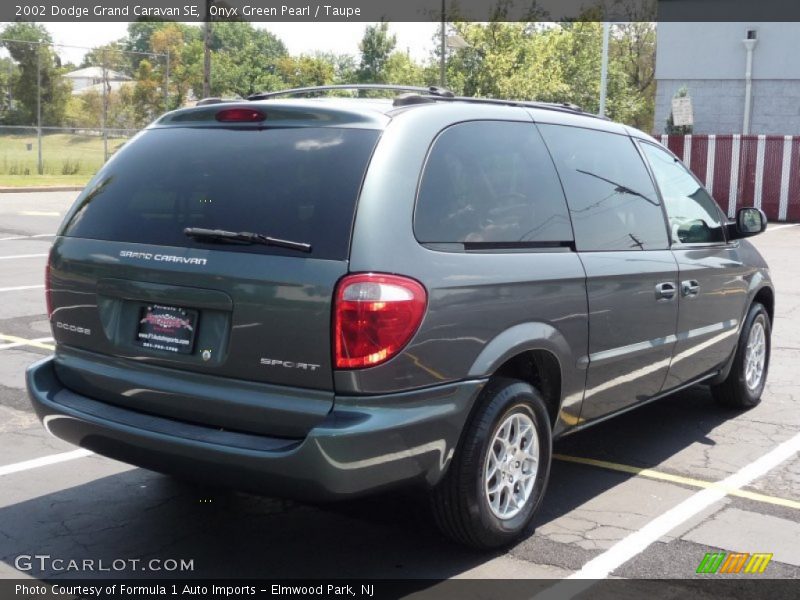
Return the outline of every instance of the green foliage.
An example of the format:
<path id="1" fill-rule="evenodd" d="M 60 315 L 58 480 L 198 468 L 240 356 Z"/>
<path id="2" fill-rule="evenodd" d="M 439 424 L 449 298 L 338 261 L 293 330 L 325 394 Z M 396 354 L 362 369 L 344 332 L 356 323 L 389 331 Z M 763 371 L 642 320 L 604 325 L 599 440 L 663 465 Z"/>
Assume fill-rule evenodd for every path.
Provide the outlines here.
<path id="1" fill-rule="evenodd" d="M 468 47 L 446 50 L 446 85 L 460 95 L 575 103 L 592 112 L 598 111 L 602 26 L 595 18 L 566 23 L 535 23 L 543 15 L 534 1 L 528 2 L 531 22 L 507 22 L 503 20 L 515 0 L 500 0 L 493 10 L 494 21 L 483 23 L 453 21 L 448 24 L 448 35 L 458 35 L 466 41 Z M 397 40 L 386 22 L 366 26 L 357 55 L 326 53 L 292 56 L 276 35 L 245 22 L 212 22 L 210 27 L 211 95 L 225 97 L 245 97 L 256 92 L 303 86 L 345 83 L 390 83 L 406 85 L 430 85 L 439 84 L 439 34 L 434 37 L 434 49 L 427 61 L 415 61 L 408 53 L 396 50 Z M 97 65 L 125 73 L 132 78 L 132 84 L 107 95 L 106 120 L 109 127 L 142 127 L 164 112 L 190 103 L 203 94 L 204 35 L 201 27 L 166 21 L 140 21 L 129 24 L 126 37 L 87 53 L 81 66 Z M 614 24 L 610 41 L 606 112 L 609 117 L 649 131 L 653 126 L 655 26 L 633 15 L 630 23 Z M 72 98 L 51 50 L 41 47 L 44 124 L 95 127 L 102 125 L 103 99 L 89 92 Z M 36 46 L 7 43 L 11 62 L 0 60 L 0 90 L 11 90 L 14 108 L 0 95 L 0 116 L 5 124 L 35 124 L 36 90 Z M 3 35 L 17 39 L 50 41 L 46 29 L 39 24 L 15 23 L 7 25 Z M 457 19 L 456 7 L 451 7 L 448 17 Z M 628 0 L 611 0 L 622 5 Z"/>
<path id="2" fill-rule="evenodd" d="M 59 125 L 63 120 L 71 92 L 70 83 L 60 76 L 62 72 L 57 56 L 49 46 L 40 44 L 16 43 L 12 41 L 2 43 L 18 67 L 19 73 L 14 79 L 14 93 L 15 105 L 7 114 L 6 122 L 10 124 L 33 124 L 37 122 L 37 97 L 41 89 L 41 102 L 42 126 Z M 2 37 L 12 40 L 35 42 L 53 42 L 45 27 L 32 23 L 18 22 L 9 24 L 2 30 Z"/>
<path id="3" fill-rule="evenodd" d="M 360 64 L 356 74 L 359 83 L 387 83 L 386 74 L 386 64 L 396 45 L 396 36 L 390 35 L 388 29 L 389 25 L 385 21 L 374 25 L 367 26 L 363 37 L 359 45 L 361 56 Z"/>

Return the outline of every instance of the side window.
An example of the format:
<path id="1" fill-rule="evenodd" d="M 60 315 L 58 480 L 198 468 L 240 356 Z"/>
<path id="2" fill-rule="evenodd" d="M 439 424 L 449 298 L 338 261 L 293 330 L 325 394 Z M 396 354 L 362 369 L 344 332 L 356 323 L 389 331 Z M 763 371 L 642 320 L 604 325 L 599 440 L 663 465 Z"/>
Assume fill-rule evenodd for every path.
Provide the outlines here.
<path id="1" fill-rule="evenodd" d="M 672 238 L 674 243 L 717 243 L 725 241 L 720 217 L 721 213 L 714 200 L 683 165 L 667 152 L 649 143 L 642 143 L 641 146 L 653 170 L 654 175 L 661 192 L 669 220 Z"/>
<path id="2" fill-rule="evenodd" d="M 421 181 L 414 219 L 415 236 L 422 243 L 498 243 L 561 242 L 573 240 L 564 197 L 554 166 L 540 135 L 533 124 L 496 121 L 471 121 L 451 126 L 440 134 L 434 143 L 425 166 Z"/>
<path id="3" fill-rule="evenodd" d="M 668 243 L 663 214 L 657 194 L 645 165 L 632 140 L 627 136 L 576 127 L 541 124 L 539 128 L 553 156 L 565 190 L 575 233 L 577 250 L 586 251 L 641 250 L 667 249 Z"/>

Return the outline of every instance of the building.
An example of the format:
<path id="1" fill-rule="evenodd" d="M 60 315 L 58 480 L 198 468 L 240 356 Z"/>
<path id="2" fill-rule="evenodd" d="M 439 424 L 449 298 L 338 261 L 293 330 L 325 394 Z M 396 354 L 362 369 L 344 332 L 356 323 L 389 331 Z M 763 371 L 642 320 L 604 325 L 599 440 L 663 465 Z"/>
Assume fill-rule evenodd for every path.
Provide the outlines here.
<path id="1" fill-rule="evenodd" d="M 93 90 L 102 93 L 104 77 L 103 68 L 98 66 L 94 66 L 76 70 L 62 75 L 72 83 L 72 95 L 78 95 Z M 105 72 L 109 90 L 117 90 L 122 86 L 131 81 L 131 78 L 119 72 L 107 68 Z"/>
<path id="2" fill-rule="evenodd" d="M 797 56 L 800 37 L 800 22 L 765 22 L 759 23 L 719 22 L 688 23 L 674 22 L 660 22 L 657 27 L 655 123 L 653 133 L 664 134 L 666 121 L 670 114 L 672 98 L 682 86 L 686 86 L 691 99 L 694 117 L 693 134 L 733 134 L 800 135 L 800 61 Z M 752 53 L 749 83 L 747 76 L 748 52 Z M 745 118 L 749 102 L 749 121 Z"/>

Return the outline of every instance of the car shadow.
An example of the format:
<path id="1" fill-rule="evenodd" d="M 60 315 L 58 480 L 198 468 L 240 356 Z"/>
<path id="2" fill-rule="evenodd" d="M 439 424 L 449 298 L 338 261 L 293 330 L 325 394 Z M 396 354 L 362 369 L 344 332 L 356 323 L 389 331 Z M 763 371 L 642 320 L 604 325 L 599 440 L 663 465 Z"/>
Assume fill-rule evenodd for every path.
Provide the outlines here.
<path id="1" fill-rule="evenodd" d="M 436 530 L 422 495 L 411 492 L 397 492 L 320 507 L 193 485 L 141 469 L 132 469 L 0 508 L 0 560 L 13 569 L 20 554 L 44 554 L 68 560 L 94 559 L 109 567 L 115 559 L 142 559 L 143 563 L 120 570 L 65 572 L 36 568 L 27 573 L 38 578 L 61 576 L 71 577 L 312 578 L 440 579 L 456 576 L 500 554 L 468 550 L 443 539 Z M 643 466 L 654 466 L 693 443 L 713 444 L 706 434 L 734 414 L 717 408 L 704 388 L 691 388 L 674 397 L 655 403 L 557 442 L 556 453 L 596 458 Z M 554 461 L 549 490 L 536 521 L 538 526 L 556 519 L 632 476 Z M 142 571 L 150 558 L 193 561 L 193 571 Z M 61 469 L 82 468 L 80 463 L 66 463 Z"/>

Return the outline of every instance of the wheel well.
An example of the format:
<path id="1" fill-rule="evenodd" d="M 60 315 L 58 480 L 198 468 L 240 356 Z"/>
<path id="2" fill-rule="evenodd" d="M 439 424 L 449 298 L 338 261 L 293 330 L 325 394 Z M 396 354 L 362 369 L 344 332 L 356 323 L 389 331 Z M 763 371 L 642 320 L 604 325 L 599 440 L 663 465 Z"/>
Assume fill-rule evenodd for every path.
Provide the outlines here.
<path id="1" fill-rule="evenodd" d="M 769 316 L 770 322 L 771 324 L 773 322 L 774 314 L 774 293 L 770 287 L 762 287 L 757 293 L 754 298 L 754 302 L 759 302 L 764 306 Z"/>
<path id="2" fill-rule="evenodd" d="M 521 353 L 506 361 L 495 371 L 494 375 L 518 379 L 529 383 L 541 393 L 545 401 L 551 421 L 551 426 L 555 425 L 560 408 L 561 400 L 561 373 L 558 359 L 548 351 L 540 350 L 533 350 Z"/>

